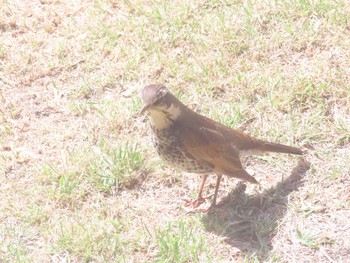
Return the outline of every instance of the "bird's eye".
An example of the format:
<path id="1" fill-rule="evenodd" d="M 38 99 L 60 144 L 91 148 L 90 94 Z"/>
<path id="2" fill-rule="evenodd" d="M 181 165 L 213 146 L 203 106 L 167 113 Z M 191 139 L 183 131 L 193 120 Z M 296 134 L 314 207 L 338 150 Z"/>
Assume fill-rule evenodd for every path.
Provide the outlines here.
<path id="1" fill-rule="evenodd" d="M 165 95 L 167 92 L 167 90 L 165 89 L 160 89 L 158 93 L 158 96 L 162 96 L 161 97 Z"/>

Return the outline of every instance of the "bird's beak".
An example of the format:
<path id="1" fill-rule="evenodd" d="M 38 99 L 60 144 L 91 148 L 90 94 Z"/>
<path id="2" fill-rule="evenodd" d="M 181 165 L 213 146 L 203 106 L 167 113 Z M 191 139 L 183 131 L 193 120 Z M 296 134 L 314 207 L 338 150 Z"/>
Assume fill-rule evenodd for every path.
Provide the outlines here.
<path id="1" fill-rule="evenodd" d="M 150 105 L 146 104 L 147 105 L 144 105 L 141 109 L 139 113 L 140 115 L 144 114 L 145 111 L 147 111 Z"/>

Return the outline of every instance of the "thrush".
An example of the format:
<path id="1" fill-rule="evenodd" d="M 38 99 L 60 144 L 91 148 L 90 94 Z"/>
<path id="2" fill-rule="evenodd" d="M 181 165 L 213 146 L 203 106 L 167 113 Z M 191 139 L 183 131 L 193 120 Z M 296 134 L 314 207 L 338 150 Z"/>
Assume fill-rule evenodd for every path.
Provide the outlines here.
<path id="1" fill-rule="evenodd" d="M 171 166 L 179 170 L 191 173 L 202 174 L 202 179 L 199 190 L 198 196 L 195 200 L 186 202 L 187 206 L 197 207 L 204 202 L 206 198 L 202 196 L 204 186 L 207 178 L 210 173 L 216 174 L 217 178 L 212 203 L 208 210 L 216 206 L 217 197 L 222 175 L 237 178 L 251 183 L 258 184 L 257 180 L 244 169 L 241 162 L 240 157 L 252 154 L 258 154 L 268 152 L 273 152 L 302 155 L 303 151 L 298 148 L 276 143 L 261 140 L 250 136 L 246 134 L 223 125 L 192 110 L 179 101 L 165 86 L 158 84 L 154 84 L 143 87 L 142 95 L 143 106 L 140 113 L 148 112 L 153 143 L 158 153 L 163 160 Z"/>

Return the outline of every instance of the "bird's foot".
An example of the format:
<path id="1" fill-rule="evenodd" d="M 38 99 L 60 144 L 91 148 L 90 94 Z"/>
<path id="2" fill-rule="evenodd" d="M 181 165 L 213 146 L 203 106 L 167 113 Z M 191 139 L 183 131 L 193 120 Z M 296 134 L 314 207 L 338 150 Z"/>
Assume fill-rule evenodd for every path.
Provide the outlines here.
<path id="1" fill-rule="evenodd" d="M 196 208 L 200 206 L 201 204 L 205 202 L 205 200 L 211 198 L 213 195 L 213 194 L 206 197 L 199 196 L 197 199 L 193 200 L 190 199 L 184 200 L 185 202 L 184 206 L 187 207 L 191 207 Z"/>
<path id="2" fill-rule="evenodd" d="M 216 204 L 212 204 L 207 208 L 194 209 L 194 210 L 188 212 L 188 214 L 203 213 L 207 213 L 214 210 L 215 209 L 220 207 L 224 205 L 227 201 L 228 200 L 222 200 L 222 201 Z"/>

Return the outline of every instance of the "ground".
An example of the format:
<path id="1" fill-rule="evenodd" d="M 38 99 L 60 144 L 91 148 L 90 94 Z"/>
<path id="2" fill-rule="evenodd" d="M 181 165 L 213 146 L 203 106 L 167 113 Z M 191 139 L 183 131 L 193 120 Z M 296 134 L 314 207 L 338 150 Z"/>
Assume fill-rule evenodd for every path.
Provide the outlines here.
<path id="1" fill-rule="evenodd" d="M 125 1 L 107 0 L 85 1 L 46 0 L 36 1 L 13 1 L 1 0 L 0 5 L 0 231 L 0 261 L 5 262 L 345 262 L 350 262 L 350 32 L 350 3 L 346 1 L 319 0 L 253 1 Z M 260 183 L 260 187 L 242 183 L 232 178 L 224 177 L 219 195 L 224 203 L 220 208 L 205 214 L 190 214 L 184 206 L 184 199 L 196 197 L 199 181 L 199 176 L 175 171 L 160 160 L 151 145 L 146 116 L 140 116 L 138 112 L 141 106 L 140 93 L 145 84 L 163 83 L 182 101 L 192 109 L 227 125 L 263 139 L 300 147 L 307 152 L 303 157 L 275 154 L 248 157 L 243 160 L 245 166 Z M 214 174 L 208 180 L 206 194 L 213 193 L 215 178 Z"/>

